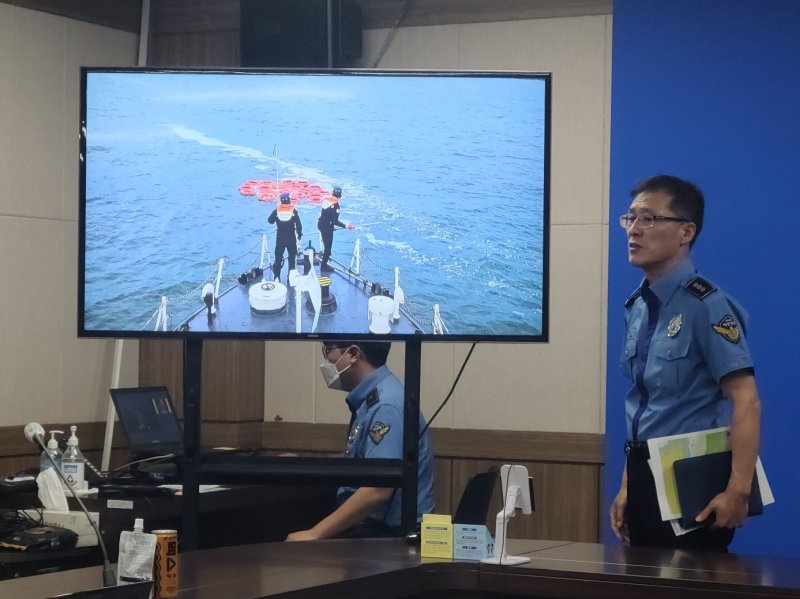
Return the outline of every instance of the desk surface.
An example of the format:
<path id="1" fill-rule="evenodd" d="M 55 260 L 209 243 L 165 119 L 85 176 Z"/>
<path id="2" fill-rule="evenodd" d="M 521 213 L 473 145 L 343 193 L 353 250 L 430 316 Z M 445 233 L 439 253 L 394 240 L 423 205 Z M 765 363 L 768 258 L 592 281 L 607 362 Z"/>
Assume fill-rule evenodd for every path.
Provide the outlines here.
<path id="1" fill-rule="evenodd" d="M 800 597 L 800 558 L 744 556 L 679 551 L 632 549 L 628 547 L 552 541 L 509 541 L 509 552 L 531 557 L 531 563 L 518 566 L 495 566 L 471 562 L 420 559 L 416 549 L 397 539 L 337 540 L 308 543 L 272 543 L 201 550 L 180 555 L 180 599 L 253 599 L 284 597 L 301 592 L 303 597 L 330 598 L 436 596 L 446 590 L 468 597 L 490 597 L 501 593 L 509 597 L 615 598 L 690 599 L 719 595 L 752 599 Z M 97 586 L 102 578 L 99 566 L 0 582 L 0 596 L 36 599 Z"/>

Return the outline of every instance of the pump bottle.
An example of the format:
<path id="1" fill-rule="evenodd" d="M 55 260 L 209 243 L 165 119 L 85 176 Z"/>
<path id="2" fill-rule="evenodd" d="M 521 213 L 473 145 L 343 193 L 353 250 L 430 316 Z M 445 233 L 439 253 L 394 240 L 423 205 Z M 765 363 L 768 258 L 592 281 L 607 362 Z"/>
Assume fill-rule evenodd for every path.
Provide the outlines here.
<path id="1" fill-rule="evenodd" d="M 40 458 L 39 469 L 40 473 L 49 468 L 53 468 L 54 461 L 57 469 L 62 470 L 62 460 L 63 454 L 58 445 L 58 441 L 55 437 L 56 433 L 63 435 L 63 431 L 57 430 L 49 430 L 50 438 L 47 442 L 46 449 L 42 451 Z M 53 459 L 52 463 L 48 457 L 48 453 Z"/>
<path id="2" fill-rule="evenodd" d="M 67 448 L 63 455 L 62 462 L 62 471 L 67 481 L 74 490 L 83 490 L 85 486 L 84 482 L 85 458 L 79 448 L 79 441 L 76 435 L 77 426 L 70 426 L 71 435 L 67 441 Z"/>

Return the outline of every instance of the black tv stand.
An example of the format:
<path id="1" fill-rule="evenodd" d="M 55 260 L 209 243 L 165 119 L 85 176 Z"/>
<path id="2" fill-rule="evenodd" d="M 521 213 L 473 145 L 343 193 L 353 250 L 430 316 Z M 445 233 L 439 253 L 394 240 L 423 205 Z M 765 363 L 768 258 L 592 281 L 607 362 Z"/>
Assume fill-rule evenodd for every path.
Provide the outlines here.
<path id="1" fill-rule="evenodd" d="M 193 550 L 199 548 L 199 482 L 212 484 L 224 482 L 258 483 L 271 482 L 291 482 L 296 485 L 324 481 L 340 484 L 370 484 L 376 486 L 399 487 L 403 489 L 401 509 L 401 530 L 406 533 L 416 529 L 417 513 L 418 455 L 421 355 L 421 341 L 413 340 L 405 342 L 405 394 L 403 460 L 358 460 L 333 457 L 338 466 L 329 463 L 332 458 L 274 458 L 263 456 L 200 456 L 202 338 L 185 338 L 184 343 L 183 378 L 184 396 L 184 451 L 182 467 L 183 491 L 181 525 L 181 550 Z"/>

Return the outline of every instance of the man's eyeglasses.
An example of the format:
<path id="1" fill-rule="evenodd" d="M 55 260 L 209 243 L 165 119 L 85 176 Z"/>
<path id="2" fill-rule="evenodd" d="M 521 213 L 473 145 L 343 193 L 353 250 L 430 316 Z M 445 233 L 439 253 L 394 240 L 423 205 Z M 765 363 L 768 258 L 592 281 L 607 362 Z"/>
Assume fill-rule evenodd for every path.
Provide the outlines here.
<path id="1" fill-rule="evenodd" d="M 678 217 L 654 215 L 647 213 L 637 214 L 628 213 L 620 215 L 619 219 L 619 223 L 622 228 L 627 230 L 637 222 L 643 228 L 652 228 L 657 221 L 686 222 L 694 222 L 690 219 Z"/>
<path id="2" fill-rule="evenodd" d="M 321 351 L 324 358 L 327 359 L 329 352 L 335 349 L 339 349 L 339 347 L 334 345 L 324 345 L 321 347 Z"/>

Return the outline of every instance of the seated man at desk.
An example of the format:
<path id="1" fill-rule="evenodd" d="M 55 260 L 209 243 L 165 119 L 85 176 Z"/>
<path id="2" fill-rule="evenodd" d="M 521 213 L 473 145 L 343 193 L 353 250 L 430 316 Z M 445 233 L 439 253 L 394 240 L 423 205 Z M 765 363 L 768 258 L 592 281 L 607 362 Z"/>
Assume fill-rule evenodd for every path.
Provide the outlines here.
<path id="1" fill-rule="evenodd" d="M 368 458 L 401 459 L 403 446 L 404 394 L 403 385 L 385 364 L 392 344 L 381 341 L 323 342 L 322 353 L 325 359 L 320 368 L 328 388 L 347 391 L 346 402 L 351 414 L 345 457 L 350 458 Z M 324 539 L 334 537 L 375 537 L 396 536 L 400 534 L 402 490 L 382 487 L 341 487 L 337 492 L 338 508 L 310 529 L 288 534 L 287 541 L 298 541 Z M 424 513 L 430 513 L 434 510 L 433 489 L 433 457 L 426 430 L 419 441 L 417 516 L 419 521 Z M 420 431 L 426 426 L 420 413 Z"/>

